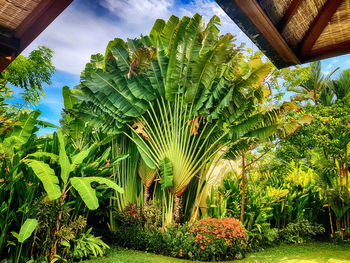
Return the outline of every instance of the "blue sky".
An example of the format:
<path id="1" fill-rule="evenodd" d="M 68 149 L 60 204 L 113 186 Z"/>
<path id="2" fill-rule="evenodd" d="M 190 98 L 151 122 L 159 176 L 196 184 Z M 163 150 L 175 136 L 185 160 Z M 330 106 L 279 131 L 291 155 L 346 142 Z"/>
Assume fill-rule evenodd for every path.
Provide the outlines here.
<path id="1" fill-rule="evenodd" d="M 53 62 L 57 70 L 52 79 L 52 84 L 46 86 L 46 96 L 38 107 L 42 112 L 41 118 L 57 125 L 63 105 L 61 90 L 64 85 L 72 87 L 79 83 L 79 75 L 92 54 L 103 53 L 109 41 L 117 37 L 125 39 L 137 37 L 141 34 L 148 34 L 156 18 L 168 19 L 173 14 L 179 17 L 186 15 L 191 16 L 195 13 L 201 14 L 207 22 L 213 15 L 220 16 L 222 25 L 221 32 L 225 33 L 230 32 L 237 36 L 237 43 L 245 42 L 247 47 L 257 49 L 254 45 L 214 1 L 207 0 L 86 0 L 75 0 L 46 30 L 41 33 L 23 53 L 24 56 L 41 44 L 55 51 Z M 322 62 L 324 74 L 339 66 L 342 70 L 350 68 L 350 55 L 325 60 Z M 45 134 L 48 130 L 40 130 L 39 135 Z"/>

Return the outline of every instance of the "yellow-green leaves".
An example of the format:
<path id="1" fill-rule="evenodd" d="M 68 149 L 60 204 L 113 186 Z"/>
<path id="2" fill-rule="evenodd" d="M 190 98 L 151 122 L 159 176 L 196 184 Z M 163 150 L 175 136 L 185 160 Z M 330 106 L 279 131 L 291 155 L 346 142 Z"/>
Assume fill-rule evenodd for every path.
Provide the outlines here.
<path id="1" fill-rule="evenodd" d="M 81 151 L 72 157 L 72 162 L 70 166 L 70 172 L 74 171 L 76 167 L 80 166 L 85 159 L 86 158 L 87 158 L 89 154 L 95 150 L 98 146 L 97 144 L 94 144 L 87 149 Z"/>
<path id="2" fill-rule="evenodd" d="M 68 180 L 69 174 L 71 170 L 70 166 L 70 162 L 65 150 L 65 144 L 63 135 L 61 129 L 58 129 L 57 132 L 60 148 L 59 149 L 59 162 L 61 169 L 61 178 L 64 184 L 66 185 Z"/>
<path id="3" fill-rule="evenodd" d="M 51 169 L 49 165 L 41 161 L 30 159 L 25 159 L 23 162 L 32 169 L 38 178 L 39 178 L 43 185 L 46 192 L 47 192 L 48 196 L 51 200 L 55 200 L 61 196 L 61 191 L 59 185 L 59 181 L 53 169 Z"/>
<path id="4" fill-rule="evenodd" d="M 35 219 L 27 219 L 21 227 L 20 231 L 18 235 L 18 242 L 23 243 L 25 240 L 29 238 L 37 226 L 38 225 L 38 221 Z"/>
<path id="5" fill-rule="evenodd" d="M 10 151 L 14 149 L 14 148 L 18 149 L 28 141 L 31 136 L 32 136 L 34 127 L 40 114 L 40 110 L 35 110 L 28 114 L 24 113 L 19 116 L 19 122 L 16 123 L 13 128 L 13 131 L 6 136 L 3 142 L 3 144 L 7 150 L 8 151 Z"/>
<path id="6" fill-rule="evenodd" d="M 78 192 L 80 196 L 84 202 L 90 210 L 94 210 L 98 208 L 99 207 L 98 200 L 96 195 L 96 191 L 91 185 L 92 182 L 98 182 L 99 184 L 103 184 L 107 186 L 109 188 L 111 188 L 120 193 L 124 192 L 122 188 L 112 181 L 106 178 L 100 177 L 74 177 L 70 179 L 70 181 L 72 185 Z"/>
<path id="7" fill-rule="evenodd" d="M 173 167 L 171 161 L 167 158 L 165 158 L 159 161 L 159 165 L 161 181 L 161 186 L 162 190 L 163 190 L 168 187 L 172 187 L 173 185 L 173 176 L 174 178 L 173 171 Z"/>

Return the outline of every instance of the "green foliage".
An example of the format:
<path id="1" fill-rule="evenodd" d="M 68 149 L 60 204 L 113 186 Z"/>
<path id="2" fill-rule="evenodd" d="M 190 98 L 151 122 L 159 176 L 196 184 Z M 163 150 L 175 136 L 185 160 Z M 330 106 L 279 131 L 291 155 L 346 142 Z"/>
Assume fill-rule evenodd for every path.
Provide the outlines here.
<path id="1" fill-rule="evenodd" d="M 16 123 L 18 116 L 17 112 L 28 112 L 32 106 L 38 104 L 45 93 L 43 83 L 50 84 L 50 80 L 55 70 L 51 60 L 52 59 L 53 51 L 48 48 L 43 46 L 39 46 L 38 49 L 34 50 L 26 57 L 19 55 L 7 68 L 7 69 L 0 73 L 0 124 L 6 126 L 0 128 L 0 135 L 5 130 L 6 130 Z M 13 91 L 9 85 L 19 87 L 22 91 L 21 96 L 24 103 L 11 103 Z"/>
<path id="2" fill-rule="evenodd" d="M 98 208 L 98 200 L 96 196 L 96 191 L 91 186 L 91 182 L 97 182 L 106 185 L 110 188 L 122 193 L 123 189 L 119 187 L 116 183 L 106 178 L 94 177 L 69 177 L 74 170 L 82 164 L 82 162 L 97 148 L 94 144 L 89 148 L 81 151 L 71 157 L 72 161 L 70 161 L 66 153 L 65 148 L 66 147 L 61 130 L 58 130 L 57 134 L 60 146 L 59 153 L 59 162 L 61 169 L 61 178 L 63 185 L 59 187 L 59 180 L 54 171 L 50 166 L 42 161 L 26 159 L 24 163 L 33 169 L 34 172 L 42 182 L 45 190 L 50 198 L 50 199 L 54 200 L 62 196 L 66 195 L 65 189 L 66 189 L 69 182 L 75 190 L 76 189 L 82 199 L 89 209 L 93 210 Z"/>
<path id="3" fill-rule="evenodd" d="M 310 64 L 311 72 L 310 77 L 306 79 L 299 85 L 295 87 L 289 88 L 290 91 L 295 91 L 298 95 L 294 99 L 298 101 L 308 100 L 312 100 L 315 105 L 320 103 L 323 104 L 330 104 L 333 97 L 333 95 L 325 92 L 330 91 L 327 87 L 328 82 L 333 74 L 338 68 L 333 71 L 326 76 L 322 75 L 321 66 L 321 62 L 317 61 Z"/>
<path id="4" fill-rule="evenodd" d="M 106 251 L 106 250 L 110 248 L 107 244 L 102 241 L 101 237 L 95 237 L 92 233 L 91 235 L 92 228 L 91 228 L 86 231 L 86 232 L 81 234 L 79 237 L 74 239 L 74 243 L 73 248 L 70 252 L 70 254 L 73 259 L 77 259 L 80 260 L 85 258 L 96 257 L 100 257 L 104 255 Z"/>
<path id="5" fill-rule="evenodd" d="M 86 121 L 86 125 L 107 134 L 116 136 L 115 143 L 116 152 L 127 148 L 123 141 L 119 143 L 125 135 L 135 144 L 142 159 L 154 172 L 146 179 L 146 173 L 139 172 L 145 186 L 145 198 L 149 199 L 148 191 L 155 177 L 155 171 L 159 169 L 162 194 L 157 195 L 167 207 L 167 219 L 172 220 L 169 211 L 179 214 L 182 204 L 177 201 L 172 210 L 170 201 L 164 201 L 164 197 L 170 193 L 176 196 L 175 200 L 183 194 L 194 179 L 221 149 L 227 149 L 229 158 L 235 158 L 262 140 L 275 138 L 276 134 L 282 134 L 294 131 L 306 120 L 281 122 L 285 111 L 292 111 L 297 105 L 292 103 L 285 103 L 276 107 L 264 104 L 271 93 L 266 82 L 272 79 L 271 83 L 278 84 L 277 75 L 283 74 L 272 70 L 272 64 L 264 61 L 260 56 L 246 58 L 242 51 L 242 46 L 237 47 L 231 34 L 219 36 L 220 19 L 214 15 L 205 26 L 202 16 L 196 14 L 192 17 L 178 18 L 172 15 L 168 21 L 157 20 L 149 35 L 125 41 L 117 38 L 108 43 L 104 57 L 98 54 L 92 56 L 81 76 L 81 83 L 70 93 L 66 88 L 64 93 L 70 113 L 79 119 Z M 140 202 L 141 191 L 137 185 L 138 179 L 134 178 L 134 167 L 138 165 L 136 153 L 126 168 L 123 163 L 114 169 L 119 172 L 116 179 L 126 192 L 125 196 L 119 196 L 118 206 L 121 211 L 130 203 Z M 297 72 L 293 71 L 290 75 L 305 76 L 301 69 Z M 72 109 L 69 96 L 75 97 L 77 101 Z M 131 169 L 127 177 L 125 169 Z M 187 215 L 192 206 L 187 206 Z"/>
<path id="6" fill-rule="evenodd" d="M 52 200 L 58 199 L 61 195 L 61 190 L 59 186 L 59 182 L 58 177 L 55 176 L 55 170 L 51 169 L 49 165 L 41 161 L 27 159 L 23 161 L 28 167 L 32 168 L 37 177 L 40 179 L 43 184 L 45 190 L 48 194 L 49 198 Z"/>
<path id="7" fill-rule="evenodd" d="M 151 203 L 143 212 L 136 205 L 131 204 L 124 212 L 116 211 L 115 215 L 118 226 L 115 231 L 112 232 L 112 242 L 120 246 L 134 249 L 159 253 L 165 253 L 165 245 L 162 232 L 158 228 L 161 224 L 161 210 L 156 205 Z"/>
<path id="8" fill-rule="evenodd" d="M 143 210 L 143 215 L 145 222 L 145 227 L 148 228 L 154 227 L 155 228 L 161 227 L 162 223 L 162 212 L 160 208 L 160 204 L 155 201 L 156 200 L 151 200 L 146 208 L 145 206 Z"/>
<path id="9" fill-rule="evenodd" d="M 160 176 L 161 178 L 161 184 L 162 190 L 168 187 L 172 187 L 173 185 L 173 167 L 170 160 L 167 158 L 165 158 L 159 161 Z"/>
<path id="10" fill-rule="evenodd" d="M 315 181 L 317 177 L 315 173 L 309 169 L 305 171 L 305 167 L 296 165 L 292 162 L 289 166 L 285 175 L 274 173 L 259 173 L 254 170 L 250 171 L 247 180 L 246 200 L 244 225 L 248 231 L 249 235 L 249 248 L 254 250 L 263 247 L 270 246 L 278 241 L 277 230 L 285 227 L 289 223 L 299 220 L 307 219 L 311 222 L 316 222 L 324 216 L 323 206 L 324 202 L 321 198 L 318 187 Z M 240 215 L 241 193 L 240 183 L 242 178 L 228 177 L 223 182 L 223 186 L 218 189 L 217 198 L 225 200 L 226 206 L 226 216 L 238 217 Z"/>
<path id="11" fill-rule="evenodd" d="M 224 217 L 226 213 L 227 201 L 227 197 L 220 194 L 218 190 L 219 189 L 214 189 L 213 186 L 210 192 L 210 195 L 208 195 L 207 200 L 207 205 L 208 207 L 207 212 L 209 217 L 216 218 L 220 219 Z"/>
<path id="12" fill-rule="evenodd" d="M 36 125 L 38 122 L 38 118 L 41 112 L 37 110 L 27 114 L 23 113 L 18 116 L 18 122 L 15 124 L 13 124 L 12 131 L 11 133 L 7 133 L 2 141 L 0 149 L 1 153 L 11 154 L 13 150 L 18 149 L 25 145 L 36 130 Z"/>
<path id="13" fill-rule="evenodd" d="M 127 247 L 127 248 L 158 253 L 164 253 L 166 250 L 162 232 L 156 228 L 143 228 L 142 226 L 134 225 L 124 225 L 118 228 L 112 233 L 112 237 L 113 243 L 122 247 Z"/>
<path id="14" fill-rule="evenodd" d="M 21 228 L 18 234 L 18 242 L 22 243 L 31 236 L 31 235 L 37 226 L 38 225 L 38 221 L 35 219 L 26 219 L 26 220 L 21 227 Z"/>
<path id="15" fill-rule="evenodd" d="M 309 222 L 309 221 L 304 219 L 294 223 L 290 223 L 284 228 L 279 230 L 279 237 L 282 242 L 293 243 L 300 243 L 309 242 L 313 240 L 319 236 L 324 234 L 325 233 L 325 229 L 322 225 L 314 223 L 314 224 Z"/>
<path id="16" fill-rule="evenodd" d="M 93 210 L 98 208 L 98 200 L 96 196 L 96 190 L 91 187 L 91 183 L 93 182 L 97 182 L 101 184 L 105 184 L 108 187 L 113 189 L 118 192 L 123 193 L 123 189 L 121 188 L 116 184 L 112 181 L 106 178 L 96 177 L 88 177 L 82 178 L 78 177 L 74 177 L 70 179 L 70 181 L 73 187 L 77 190 L 80 195 L 82 199 L 90 210 Z"/>

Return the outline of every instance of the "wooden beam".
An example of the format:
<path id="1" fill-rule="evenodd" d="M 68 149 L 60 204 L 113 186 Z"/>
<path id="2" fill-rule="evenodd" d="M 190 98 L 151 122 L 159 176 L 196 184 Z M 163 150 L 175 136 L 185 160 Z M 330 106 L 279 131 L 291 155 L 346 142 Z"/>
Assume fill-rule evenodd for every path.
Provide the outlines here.
<path id="1" fill-rule="evenodd" d="M 299 49 L 300 55 L 303 59 L 303 57 L 307 57 L 313 46 L 323 31 L 334 14 L 342 2 L 344 0 L 328 0 L 324 5 L 316 17 L 311 24 L 308 30 L 300 44 Z"/>
<path id="2" fill-rule="evenodd" d="M 1 51 L 3 51 L 5 49 L 9 49 L 11 50 L 10 54 L 11 53 L 14 51 L 18 51 L 20 46 L 20 42 L 19 39 L 8 37 L 7 37 L 0 35 L 0 43 Z"/>
<path id="3" fill-rule="evenodd" d="M 5 57 L 0 57 L 0 73 L 7 68 L 8 65 L 16 58 L 16 54 L 14 52 L 11 56 Z"/>
<path id="4" fill-rule="evenodd" d="M 346 41 L 332 45 L 310 51 L 307 57 L 303 59 L 303 63 L 309 62 L 322 59 L 343 55 L 350 53 L 350 40 Z"/>
<path id="5" fill-rule="evenodd" d="M 294 15 L 298 8 L 302 2 L 304 0 L 293 0 L 292 2 L 287 9 L 284 15 L 281 19 L 276 26 L 277 30 L 280 32 L 282 32 L 283 31 L 285 27 Z"/>
<path id="6" fill-rule="evenodd" d="M 21 39 L 20 44 L 20 52 L 24 50 L 48 25 L 74 0 L 42 0 L 38 5 L 23 21 L 16 29 L 14 34 L 16 38 Z"/>
<path id="7" fill-rule="evenodd" d="M 300 62 L 299 60 L 288 45 L 284 39 L 277 30 L 260 6 L 255 0 L 235 0 L 236 4 L 242 11 L 251 21 L 278 54 L 285 62 L 290 63 L 299 64 Z"/>

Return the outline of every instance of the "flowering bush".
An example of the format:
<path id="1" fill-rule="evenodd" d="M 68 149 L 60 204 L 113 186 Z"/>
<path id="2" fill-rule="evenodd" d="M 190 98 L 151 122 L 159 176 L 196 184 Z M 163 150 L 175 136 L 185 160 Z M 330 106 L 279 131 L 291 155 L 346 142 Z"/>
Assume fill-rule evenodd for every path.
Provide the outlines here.
<path id="1" fill-rule="evenodd" d="M 175 224 L 167 227 L 165 234 L 165 241 L 171 255 L 180 258 L 186 258 L 194 260 L 211 261 L 239 258 L 243 257 L 244 252 L 247 245 L 246 241 L 247 239 L 246 231 L 240 222 L 233 218 L 228 218 L 218 219 L 209 217 L 194 223 L 188 223 L 181 225 L 177 225 Z"/>

